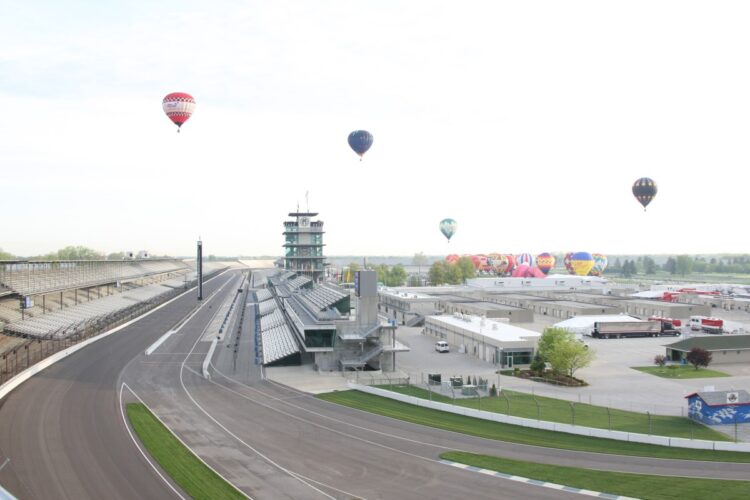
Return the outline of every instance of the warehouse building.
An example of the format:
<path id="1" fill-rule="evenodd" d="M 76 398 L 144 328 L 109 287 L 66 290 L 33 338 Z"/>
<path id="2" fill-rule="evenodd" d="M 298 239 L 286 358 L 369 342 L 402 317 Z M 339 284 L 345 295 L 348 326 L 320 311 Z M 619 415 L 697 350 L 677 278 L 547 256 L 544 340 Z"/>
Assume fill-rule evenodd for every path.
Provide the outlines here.
<path id="1" fill-rule="evenodd" d="M 711 308 L 709 305 L 674 302 L 669 302 L 660 300 L 636 299 L 625 297 L 620 297 L 604 296 L 593 294 L 572 294 L 573 300 L 590 303 L 606 305 L 618 308 L 620 312 L 641 317 L 659 316 L 680 319 L 686 319 L 694 315 L 711 315 Z"/>
<path id="2" fill-rule="evenodd" d="M 438 303 L 440 299 L 436 296 L 417 292 L 394 289 L 381 288 L 378 292 L 378 312 L 397 324 L 409 326 L 415 326 L 423 324 L 425 316 L 436 314 L 439 310 Z"/>
<path id="3" fill-rule="evenodd" d="M 447 314 L 453 314 L 457 313 L 466 315 L 481 316 L 491 319 L 498 319 L 503 318 L 512 323 L 529 323 L 533 322 L 533 312 L 530 310 L 512 306 L 458 297 L 459 301 L 451 297 L 440 297 L 439 306 L 440 310 Z"/>
<path id="4" fill-rule="evenodd" d="M 540 333 L 510 325 L 504 322 L 472 316 L 456 314 L 426 317 L 424 333 L 433 337 L 437 340 L 443 340 L 447 342 L 460 352 L 469 354 L 489 363 L 505 368 L 529 365 L 536 351 Z"/>
<path id="5" fill-rule="evenodd" d="M 712 364 L 715 365 L 741 363 L 750 363 L 750 335 L 719 335 L 717 336 L 701 336 L 688 338 L 666 346 L 666 355 L 669 360 L 676 361 L 681 361 L 686 358 L 687 354 L 692 348 L 697 347 L 704 349 L 712 354 Z"/>

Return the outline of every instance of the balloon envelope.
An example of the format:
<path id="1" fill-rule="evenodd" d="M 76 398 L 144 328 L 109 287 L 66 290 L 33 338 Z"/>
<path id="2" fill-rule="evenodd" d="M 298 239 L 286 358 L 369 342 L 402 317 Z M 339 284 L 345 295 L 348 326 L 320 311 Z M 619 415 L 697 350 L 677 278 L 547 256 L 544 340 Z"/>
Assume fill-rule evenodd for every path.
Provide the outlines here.
<path id="1" fill-rule="evenodd" d="M 524 253 L 519 255 L 516 257 L 516 262 L 519 266 L 524 264 L 529 266 L 533 266 L 534 264 L 534 259 L 532 255 L 528 253 Z"/>
<path id="2" fill-rule="evenodd" d="M 446 256 L 445 260 L 450 263 L 456 263 L 460 258 L 460 256 L 456 254 L 448 254 L 450 255 Z"/>
<path id="3" fill-rule="evenodd" d="M 656 183 L 651 178 L 644 177 L 636 180 L 632 187 L 632 192 L 634 196 L 641 204 L 645 209 L 650 202 L 654 199 L 658 191 Z"/>
<path id="4" fill-rule="evenodd" d="M 529 265 L 525 264 L 521 264 L 515 269 L 513 271 L 511 276 L 514 277 L 521 277 L 521 278 L 529 276 L 531 267 Z"/>
<path id="5" fill-rule="evenodd" d="M 373 138 L 372 134 L 364 130 L 357 130 L 350 133 L 348 137 L 348 145 L 361 157 L 369 150 L 373 143 L 374 138 Z"/>
<path id="6" fill-rule="evenodd" d="M 441 220 L 439 227 L 442 234 L 450 241 L 451 238 L 455 233 L 457 229 L 457 223 L 455 220 L 448 218 Z"/>
<path id="7" fill-rule="evenodd" d="M 608 264 L 608 260 L 606 256 L 602 254 L 598 253 L 593 253 L 592 256 L 594 260 L 594 266 L 591 271 L 591 275 L 596 276 L 601 276 L 604 272 Z"/>
<path id="8" fill-rule="evenodd" d="M 554 267 L 555 263 L 555 257 L 545 251 L 536 257 L 536 264 L 539 270 L 546 276 L 553 267 Z"/>
<path id="9" fill-rule="evenodd" d="M 164 97 L 162 104 L 163 110 L 170 120 L 178 126 L 178 129 L 190 118 L 194 110 L 196 104 L 194 98 L 189 94 L 181 92 L 174 92 L 176 93 L 171 93 Z"/>
<path id="10" fill-rule="evenodd" d="M 573 274 L 573 270 L 571 266 L 571 259 L 573 255 L 573 252 L 568 252 L 570 253 L 565 254 L 563 262 L 565 269 L 571 274 Z"/>
<path id="11" fill-rule="evenodd" d="M 571 267 L 575 275 L 580 276 L 587 276 L 591 270 L 594 266 L 594 261 L 593 257 L 590 253 L 586 252 L 577 252 L 572 255 L 571 260 Z"/>

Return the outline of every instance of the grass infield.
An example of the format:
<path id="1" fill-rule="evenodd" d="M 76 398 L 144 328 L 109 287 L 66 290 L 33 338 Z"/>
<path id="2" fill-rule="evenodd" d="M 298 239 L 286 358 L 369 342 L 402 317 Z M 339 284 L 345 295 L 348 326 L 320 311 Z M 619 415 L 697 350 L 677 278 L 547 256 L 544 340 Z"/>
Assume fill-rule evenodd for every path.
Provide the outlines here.
<path id="1" fill-rule="evenodd" d="M 133 428 L 150 454 L 178 485 L 189 495 L 195 499 L 243 499 L 247 498 L 202 462 L 178 440 L 171 433 L 142 403 L 128 403 L 127 408 L 127 414 Z"/>
<path id="2" fill-rule="evenodd" d="M 553 422 L 572 424 L 575 412 L 575 425 L 627 432 L 665 436 L 720 441 L 729 441 L 728 437 L 724 434 L 684 417 L 656 415 L 649 416 L 643 413 L 614 409 L 582 403 L 571 403 L 567 401 L 553 398 L 536 396 L 519 392 L 504 390 L 502 396 L 487 398 L 452 399 L 438 394 L 429 394 L 427 390 L 418 387 L 393 385 L 380 388 L 417 397 L 450 404 L 520 417 Z"/>
<path id="3" fill-rule="evenodd" d="M 320 399 L 350 407 L 426 426 L 502 441 L 552 448 L 625 455 L 673 459 L 737 462 L 750 462 L 750 453 L 677 448 L 590 437 L 518 426 L 489 421 L 421 407 L 353 390 L 347 390 L 316 395 Z"/>
<path id="4" fill-rule="evenodd" d="M 678 379 L 713 378 L 724 377 L 729 377 L 729 374 L 719 371 L 702 368 L 697 370 L 691 365 L 671 365 L 667 367 L 650 366 L 646 367 L 632 367 L 633 369 L 663 378 Z"/>
<path id="5" fill-rule="evenodd" d="M 737 499 L 750 497 L 750 481 L 740 481 L 661 476 L 603 471 L 563 466 L 559 466 L 514 460 L 491 456 L 452 451 L 441 454 L 441 458 L 507 474 L 583 489 L 648 500 L 687 499 L 703 499 L 708 498 Z"/>

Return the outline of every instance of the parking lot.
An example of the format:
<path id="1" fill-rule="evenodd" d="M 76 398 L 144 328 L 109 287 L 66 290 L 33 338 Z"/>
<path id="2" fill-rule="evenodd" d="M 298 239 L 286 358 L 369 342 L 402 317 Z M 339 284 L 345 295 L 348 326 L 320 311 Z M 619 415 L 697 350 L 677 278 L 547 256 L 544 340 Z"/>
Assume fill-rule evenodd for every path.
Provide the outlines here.
<path id="1" fill-rule="evenodd" d="M 467 354 L 457 352 L 456 346 L 451 346 L 451 353 L 441 353 L 435 351 L 435 338 L 421 334 L 422 327 L 410 328 L 400 326 L 397 331 L 397 338 L 411 347 L 411 351 L 397 355 L 397 366 L 399 370 L 409 374 L 413 379 L 420 379 L 428 373 L 440 373 L 444 375 L 468 375 L 485 376 L 502 387 L 536 394 L 636 411 L 676 415 L 685 414 L 687 406 L 684 396 L 711 386 L 718 390 L 750 387 L 750 366 L 727 364 L 712 364 L 711 368 L 731 374 L 731 377 L 722 378 L 681 380 L 665 379 L 631 369 L 637 366 L 653 366 L 654 355 L 665 353 L 665 345 L 675 342 L 685 337 L 636 338 L 603 340 L 585 337 L 585 341 L 597 355 L 591 366 L 576 372 L 576 377 L 583 379 L 590 385 L 580 388 L 559 387 L 508 376 L 498 376 L 494 373 L 500 368 Z M 687 331 L 685 335 L 695 335 Z"/>

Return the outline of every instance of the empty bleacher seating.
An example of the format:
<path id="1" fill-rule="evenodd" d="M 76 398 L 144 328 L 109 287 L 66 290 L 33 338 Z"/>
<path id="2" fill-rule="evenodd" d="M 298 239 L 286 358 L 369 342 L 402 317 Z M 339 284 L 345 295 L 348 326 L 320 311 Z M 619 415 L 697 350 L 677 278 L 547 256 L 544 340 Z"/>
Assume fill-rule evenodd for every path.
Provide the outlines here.
<path id="1" fill-rule="evenodd" d="M 285 323 L 261 332 L 262 352 L 263 364 L 269 364 L 291 355 L 299 352 L 299 347 L 291 330 Z"/>

